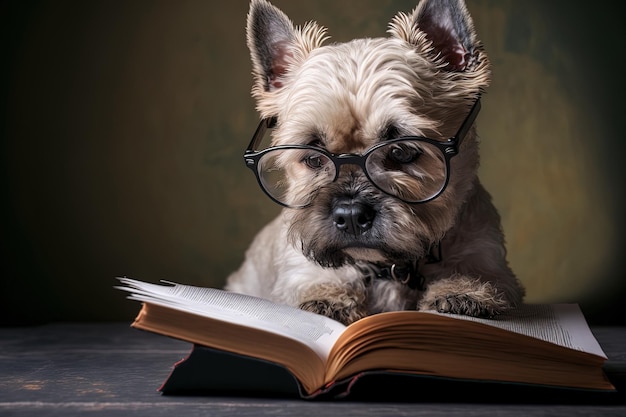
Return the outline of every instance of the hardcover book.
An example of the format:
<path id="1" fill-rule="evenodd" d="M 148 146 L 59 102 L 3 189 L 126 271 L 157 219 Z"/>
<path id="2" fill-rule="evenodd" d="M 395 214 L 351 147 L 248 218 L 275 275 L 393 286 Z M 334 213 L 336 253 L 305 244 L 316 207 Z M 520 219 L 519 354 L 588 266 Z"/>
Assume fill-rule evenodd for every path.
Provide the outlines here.
<path id="1" fill-rule="evenodd" d="M 153 284 L 121 277 L 119 289 L 130 292 L 129 298 L 143 303 L 132 327 L 190 342 L 194 346 L 189 356 L 177 364 L 161 388 L 162 393 L 207 392 L 221 393 L 234 392 L 260 395 L 297 396 L 305 398 L 343 397 L 384 383 L 386 387 L 396 386 L 398 391 L 411 385 L 432 387 L 450 380 L 460 386 L 473 383 L 495 386 L 514 384 L 531 390 L 535 387 L 601 392 L 611 392 L 615 390 L 602 368 L 607 358 L 591 331 L 577 304 L 526 304 L 491 319 L 485 319 L 426 311 L 399 311 L 371 315 L 347 326 L 326 317 L 263 299 L 217 289 L 182 285 L 168 282 Z"/>

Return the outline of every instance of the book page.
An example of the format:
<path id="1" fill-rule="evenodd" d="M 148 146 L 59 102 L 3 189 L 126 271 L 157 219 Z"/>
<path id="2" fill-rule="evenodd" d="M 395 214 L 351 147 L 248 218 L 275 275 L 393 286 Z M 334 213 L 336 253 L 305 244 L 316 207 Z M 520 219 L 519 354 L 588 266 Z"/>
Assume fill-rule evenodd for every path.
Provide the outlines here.
<path id="1" fill-rule="evenodd" d="M 164 281 L 165 285 L 151 284 L 127 278 L 118 278 L 123 285 L 117 288 L 131 293 L 129 299 L 163 306 L 207 317 L 274 333 L 299 341 L 312 349 L 325 361 L 331 348 L 341 333 L 345 330 L 345 326 L 338 322 L 323 316 L 292 307 L 274 303 L 264 299 L 217 289 L 183 285 Z"/>
<path id="2" fill-rule="evenodd" d="M 485 319 L 466 316 L 447 314 L 429 311 L 429 313 L 443 315 L 455 318 L 473 321 L 521 334 L 577 350 L 594 354 L 606 358 L 605 354 L 592 333 L 578 305 L 574 304 L 523 304 L 515 309 L 511 310 L 492 319 Z"/>

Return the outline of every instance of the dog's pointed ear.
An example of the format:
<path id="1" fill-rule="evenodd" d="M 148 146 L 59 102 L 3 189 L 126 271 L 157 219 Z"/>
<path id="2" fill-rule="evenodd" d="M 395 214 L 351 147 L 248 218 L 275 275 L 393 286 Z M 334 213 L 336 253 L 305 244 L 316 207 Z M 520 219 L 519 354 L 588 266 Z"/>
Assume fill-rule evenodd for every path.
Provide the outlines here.
<path id="1" fill-rule="evenodd" d="M 419 47 L 426 47 L 424 51 L 449 71 L 464 71 L 473 65 L 477 52 L 478 43 L 473 22 L 463 0 L 422 0 L 410 15 L 399 13 L 389 25 L 389 32 L 393 35 Z"/>
<path id="2" fill-rule="evenodd" d="M 310 23 L 301 28 L 295 27 L 286 14 L 265 0 L 251 0 L 247 21 L 247 43 L 250 50 L 255 80 L 255 93 L 260 96 L 265 92 L 271 92 L 283 87 L 288 73 L 294 66 L 303 61 L 311 50 L 321 45 L 325 39 L 325 29 L 318 26 L 314 23 Z"/>

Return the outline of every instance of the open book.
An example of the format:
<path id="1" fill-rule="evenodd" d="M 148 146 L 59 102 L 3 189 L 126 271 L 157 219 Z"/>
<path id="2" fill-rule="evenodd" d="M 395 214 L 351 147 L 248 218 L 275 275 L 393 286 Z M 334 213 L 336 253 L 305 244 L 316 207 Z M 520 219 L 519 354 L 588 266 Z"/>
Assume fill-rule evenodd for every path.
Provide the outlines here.
<path id="1" fill-rule="evenodd" d="M 364 373 L 382 371 L 466 380 L 514 383 L 592 390 L 615 390 L 602 369 L 607 358 L 591 332 L 577 304 L 526 305 L 493 319 L 483 319 L 426 311 L 406 311 L 383 313 L 369 316 L 347 326 L 326 317 L 262 299 L 217 289 L 188 286 L 165 282 L 162 286 L 120 277 L 122 285 L 117 288 L 131 293 L 129 298 L 144 303 L 132 326 L 141 329 L 187 341 L 215 352 L 227 352 L 232 357 L 241 357 L 278 365 L 292 375 L 299 384 L 303 396 L 314 396 L 336 383 Z"/>

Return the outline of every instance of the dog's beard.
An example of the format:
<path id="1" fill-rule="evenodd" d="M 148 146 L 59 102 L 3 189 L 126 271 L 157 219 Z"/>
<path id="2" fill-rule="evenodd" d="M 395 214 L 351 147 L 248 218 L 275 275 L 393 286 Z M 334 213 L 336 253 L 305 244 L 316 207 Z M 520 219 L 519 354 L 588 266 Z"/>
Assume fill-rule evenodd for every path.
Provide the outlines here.
<path id="1" fill-rule="evenodd" d="M 441 239 L 451 221 L 448 217 L 451 213 L 435 204 L 411 205 L 382 193 L 372 186 L 366 178 L 361 178 L 356 183 L 353 179 L 349 184 L 340 180 L 318 191 L 312 204 L 303 209 L 291 210 L 287 213 L 290 222 L 289 235 L 292 244 L 299 248 L 306 257 L 324 267 L 336 268 L 344 265 L 358 262 L 391 263 L 404 263 L 421 258 L 427 251 L 431 244 Z M 337 197 L 347 195 L 369 205 L 376 213 L 370 229 L 360 234 L 349 233 L 336 227 L 332 217 L 333 202 Z"/>

